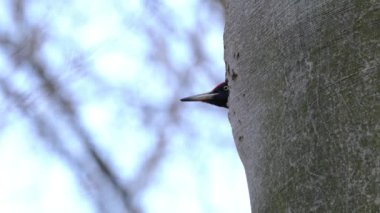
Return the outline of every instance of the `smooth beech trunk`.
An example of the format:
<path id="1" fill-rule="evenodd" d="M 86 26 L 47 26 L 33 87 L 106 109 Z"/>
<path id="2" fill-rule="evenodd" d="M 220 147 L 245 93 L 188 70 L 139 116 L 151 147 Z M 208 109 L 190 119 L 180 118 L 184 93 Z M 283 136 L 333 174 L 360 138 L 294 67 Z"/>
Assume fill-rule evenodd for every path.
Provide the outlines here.
<path id="1" fill-rule="evenodd" d="M 252 212 L 380 212 L 380 4 L 378 0 L 320 0 L 316 1 L 292 0 L 226 0 L 225 56 L 227 75 L 231 89 L 229 101 L 229 116 L 236 144 L 246 172 L 250 195 Z"/>

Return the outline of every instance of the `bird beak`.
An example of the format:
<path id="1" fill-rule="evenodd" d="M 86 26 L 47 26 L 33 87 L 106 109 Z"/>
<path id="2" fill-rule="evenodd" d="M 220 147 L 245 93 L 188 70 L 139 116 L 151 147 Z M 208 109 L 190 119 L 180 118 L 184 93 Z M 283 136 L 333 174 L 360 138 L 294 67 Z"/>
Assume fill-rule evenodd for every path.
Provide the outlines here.
<path id="1" fill-rule="evenodd" d="M 195 101 L 201 101 L 206 102 L 212 100 L 216 95 L 217 97 L 218 93 L 204 93 L 202 94 L 196 95 L 180 99 L 182 102 Z"/>

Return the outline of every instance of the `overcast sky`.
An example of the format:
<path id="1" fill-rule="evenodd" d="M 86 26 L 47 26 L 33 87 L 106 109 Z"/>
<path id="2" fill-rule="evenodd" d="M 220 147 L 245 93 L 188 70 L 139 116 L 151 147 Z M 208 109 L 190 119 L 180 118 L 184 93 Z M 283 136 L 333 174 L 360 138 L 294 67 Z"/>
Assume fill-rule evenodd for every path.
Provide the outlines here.
<path id="1" fill-rule="evenodd" d="M 156 213 L 161 212 L 226 212 L 250 212 L 248 193 L 243 167 L 235 149 L 226 109 L 209 106 L 200 106 L 196 103 L 185 103 L 183 114 L 188 123 L 201 130 L 197 135 L 195 143 L 180 132 L 173 132 L 173 140 L 164 164 L 147 190 L 141 197 L 141 205 L 146 212 Z M 60 1 L 52 2 L 37 0 L 29 4 L 28 12 L 31 22 L 45 20 L 51 31 L 52 37 L 62 41 L 74 41 L 88 54 L 83 58 L 99 76 L 116 86 L 128 84 L 133 86 L 135 95 L 148 98 L 159 104 L 171 96 L 171 92 L 160 79 L 159 68 L 146 62 L 146 53 L 151 48 L 144 38 L 148 35 L 139 34 L 138 19 L 150 20 L 156 17 L 144 17 L 142 11 L 144 4 L 137 0 L 120 3 L 129 15 L 127 20 L 120 18 L 118 8 L 104 0 L 88 1 Z M 95 212 L 86 191 L 82 189 L 66 163 L 42 144 L 20 114 L 14 112 L 6 115 L 1 123 L 0 148 L 0 212 L 29 212 L 68 212 L 77 213 Z M 99 146 L 107 148 L 109 156 L 115 163 L 122 176 L 127 178 L 135 172 L 139 162 L 154 140 L 147 130 L 140 126 L 140 121 L 131 110 L 121 125 L 116 114 L 120 99 L 105 97 L 83 102 L 79 107 L 83 121 L 99 140 Z M 217 74 L 222 82 L 224 78 L 223 43 L 223 22 L 210 19 L 209 27 L 204 37 L 204 43 L 209 51 L 211 66 L 218 70 Z M 197 0 L 184 1 L 168 0 L 163 2 L 169 6 L 172 19 L 178 23 L 178 30 L 195 27 L 194 15 L 203 15 L 195 5 L 199 4 Z M 179 39 L 169 44 L 178 66 L 191 65 L 191 56 L 187 51 L 188 45 Z M 62 66 L 67 58 L 63 58 L 55 51 L 63 46 L 56 46 L 54 40 L 47 42 L 44 52 L 51 62 L 52 66 Z M 9 11 L 9 1 L 1 1 L 0 6 L 0 28 L 12 30 L 13 26 Z M 201 79 L 191 93 L 204 92 L 213 88 L 215 82 L 205 81 Z M 2 76 L 9 74 L 11 69 L 0 51 L 0 72 Z M 21 87 L 30 83 L 30 79 L 21 73 L 18 81 Z M 90 89 L 85 85 L 78 84 L 83 95 Z M 121 138 L 125 139 L 125 143 L 113 143 Z M 64 69 L 79 69 L 68 66 Z M 183 96 L 191 95 L 188 90 Z M 5 112 L 6 105 L 0 113 Z M 72 140 L 68 134 L 67 141 Z"/>

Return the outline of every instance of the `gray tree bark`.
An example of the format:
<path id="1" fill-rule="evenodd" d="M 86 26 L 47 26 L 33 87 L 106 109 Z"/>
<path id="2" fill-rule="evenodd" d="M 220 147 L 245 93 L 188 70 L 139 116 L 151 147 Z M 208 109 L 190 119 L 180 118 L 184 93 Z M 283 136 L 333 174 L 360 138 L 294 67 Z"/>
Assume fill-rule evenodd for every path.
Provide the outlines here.
<path id="1" fill-rule="evenodd" d="M 380 206 L 380 3 L 376 0 L 320 0 L 316 1 L 290 0 L 226 0 L 225 56 L 227 75 L 231 89 L 229 101 L 229 116 L 237 148 L 245 168 L 250 194 L 252 212 L 380 212 Z"/>

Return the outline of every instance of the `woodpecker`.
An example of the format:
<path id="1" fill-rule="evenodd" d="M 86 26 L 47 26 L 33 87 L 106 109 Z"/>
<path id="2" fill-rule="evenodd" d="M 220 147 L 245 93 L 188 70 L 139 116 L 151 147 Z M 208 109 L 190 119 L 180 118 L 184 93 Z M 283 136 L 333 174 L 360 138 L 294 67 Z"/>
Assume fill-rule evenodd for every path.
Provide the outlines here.
<path id="1" fill-rule="evenodd" d="M 229 90 L 228 81 L 226 80 L 225 82 L 221 83 L 218 85 L 210 92 L 196 95 L 180 99 L 183 102 L 198 101 L 207 103 L 221 107 L 223 107 L 228 108 L 227 103 L 228 102 Z"/>

